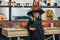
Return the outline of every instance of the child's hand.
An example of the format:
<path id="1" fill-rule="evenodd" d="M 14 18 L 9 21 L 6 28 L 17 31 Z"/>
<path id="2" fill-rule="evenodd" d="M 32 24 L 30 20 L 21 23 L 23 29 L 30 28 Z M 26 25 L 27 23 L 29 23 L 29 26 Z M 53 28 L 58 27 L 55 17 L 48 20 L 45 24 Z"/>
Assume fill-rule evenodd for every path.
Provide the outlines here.
<path id="1" fill-rule="evenodd" d="M 32 31 L 35 31 L 37 29 L 35 28 L 30 28 L 32 27 L 28 28 Z"/>

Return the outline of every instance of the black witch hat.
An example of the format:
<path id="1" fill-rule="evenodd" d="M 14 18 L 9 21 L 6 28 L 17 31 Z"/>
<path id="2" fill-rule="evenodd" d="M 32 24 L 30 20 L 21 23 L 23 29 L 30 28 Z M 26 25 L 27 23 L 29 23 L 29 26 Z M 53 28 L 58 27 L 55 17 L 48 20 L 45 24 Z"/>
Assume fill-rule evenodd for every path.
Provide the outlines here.
<path id="1" fill-rule="evenodd" d="M 41 14 L 40 15 L 44 13 L 45 12 L 41 9 L 39 10 L 33 10 L 28 12 L 27 14 L 28 16 L 32 16 L 33 14 L 33 12 L 37 12 Z"/>

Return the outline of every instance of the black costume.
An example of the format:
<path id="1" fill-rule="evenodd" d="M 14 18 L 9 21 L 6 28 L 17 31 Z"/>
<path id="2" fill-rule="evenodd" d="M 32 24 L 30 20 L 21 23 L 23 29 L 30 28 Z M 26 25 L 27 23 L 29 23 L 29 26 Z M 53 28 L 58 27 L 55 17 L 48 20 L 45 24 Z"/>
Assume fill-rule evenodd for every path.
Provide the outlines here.
<path id="1" fill-rule="evenodd" d="M 27 28 L 30 36 L 30 40 L 44 40 L 44 31 L 42 27 L 41 22 L 42 22 L 42 19 L 41 18 L 37 18 L 35 21 L 33 21 L 31 19 L 29 19 L 26 29 Z M 45 12 L 42 9 L 41 10 L 37 10 L 37 12 L 39 12 L 41 16 L 41 14 Z M 35 11 L 30 11 L 30 12 L 28 12 L 28 14 L 30 17 L 33 14 L 33 12 L 35 12 Z M 32 28 L 36 28 L 36 30 L 34 31 L 29 30 L 30 27 L 30 25 Z M 41 10 L 42 10 L 42 11 Z M 43 12 L 42 11 L 43 11 Z M 42 12 L 42 13 L 41 12 Z"/>

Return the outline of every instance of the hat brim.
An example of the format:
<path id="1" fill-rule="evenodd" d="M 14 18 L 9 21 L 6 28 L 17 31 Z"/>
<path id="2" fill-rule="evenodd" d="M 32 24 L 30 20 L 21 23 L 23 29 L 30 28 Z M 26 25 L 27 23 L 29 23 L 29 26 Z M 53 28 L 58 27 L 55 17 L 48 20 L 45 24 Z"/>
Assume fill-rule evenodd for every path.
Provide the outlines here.
<path id="1" fill-rule="evenodd" d="M 40 15 L 44 13 L 45 11 L 44 12 L 41 8 L 40 10 L 33 10 L 28 12 L 27 15 L 29 16 L 33 15 L 33 12 L 38 12 Z"/>

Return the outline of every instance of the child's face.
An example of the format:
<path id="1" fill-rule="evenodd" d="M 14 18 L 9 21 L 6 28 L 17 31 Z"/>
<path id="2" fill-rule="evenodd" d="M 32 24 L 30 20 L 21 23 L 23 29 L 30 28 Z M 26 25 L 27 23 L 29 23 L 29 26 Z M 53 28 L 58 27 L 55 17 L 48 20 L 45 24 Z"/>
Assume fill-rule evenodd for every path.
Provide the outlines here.
<path id="1" fill-rule="evenodd" d="M 37 12 L 32 14 L 34 15 L 33 16 L 37 18 L 39 17 L 39 13 Z"/>

